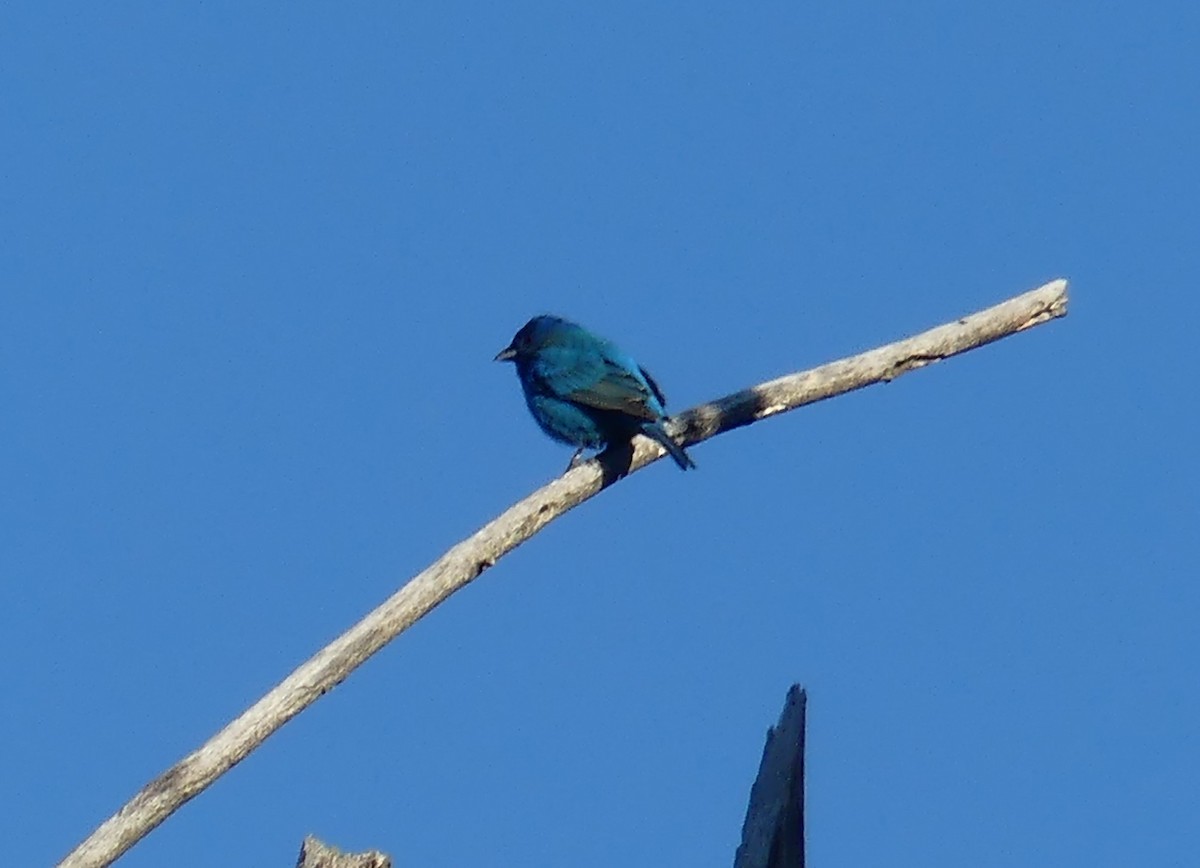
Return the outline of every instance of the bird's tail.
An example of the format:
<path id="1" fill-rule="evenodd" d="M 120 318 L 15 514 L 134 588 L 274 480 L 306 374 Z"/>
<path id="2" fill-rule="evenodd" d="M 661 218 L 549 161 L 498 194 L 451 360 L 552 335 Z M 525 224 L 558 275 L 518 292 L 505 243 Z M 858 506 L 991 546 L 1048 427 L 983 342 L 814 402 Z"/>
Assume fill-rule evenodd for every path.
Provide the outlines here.
<path id="1" fill-rule="evenodd" d="M 687 453 L 667 433 L 660 422 L 647 422 L 642 428 L 643 433 L 663 446 L 681 470 L 695 469 L 696 465 Z"/>

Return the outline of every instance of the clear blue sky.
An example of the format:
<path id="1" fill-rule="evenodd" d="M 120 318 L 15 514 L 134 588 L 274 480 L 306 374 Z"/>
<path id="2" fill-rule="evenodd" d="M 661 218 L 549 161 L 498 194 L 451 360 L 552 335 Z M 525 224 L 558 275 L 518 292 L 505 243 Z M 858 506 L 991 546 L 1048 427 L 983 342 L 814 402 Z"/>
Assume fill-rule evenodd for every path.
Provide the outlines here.
<path id="1" fill-rule="evenodd" d="M 1064 275 L 1073 281 L 1069 318 L 898 381 L 793 413 L 696 447 L 696 474 L 660 462 L 560 520 L 398 640 L 124 857 L 123 866 L 290 865 L 305 832 L 421 866 L 729 866 L 765 734 L 793 680 L 810 688 L 809 825 L 813 865 L 1044 866 L 1188 865 L 1200 848 L 1198 429 L 1195 338 L 1200 280 L 1200 12 L 1194 2 L 631 4 L 192 4 L 10 3 L 0 15 L 0 397 L 0 653 L 7 664 L 0 718 L 0 832 L 10 865 L 49 865 L 149 780 L 196 746 L 449 546 L 562 469 L 570 452 L 543 437 L 526 414 L 512 369 L 490 361 L 529 315 L 552 310 L 616 339 L 660 379 L 675 409 L 916 332 Z"/>

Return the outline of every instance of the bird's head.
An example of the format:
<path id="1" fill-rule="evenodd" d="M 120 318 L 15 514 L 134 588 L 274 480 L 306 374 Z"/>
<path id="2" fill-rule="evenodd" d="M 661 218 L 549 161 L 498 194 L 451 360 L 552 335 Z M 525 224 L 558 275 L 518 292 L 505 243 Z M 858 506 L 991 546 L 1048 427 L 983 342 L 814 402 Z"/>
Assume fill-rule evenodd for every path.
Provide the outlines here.
<path id="1" fill-rule="evenodd" d="M 494 361 L 512 361 L 517 362 L 535 356 L 540 349 L 552 343 L 565 332 L 578 327 L 574 324 L 559 317 L 548 315 L 540 315 L 527 322 L 514 336 L 510 344 L 494 357 Z"/>

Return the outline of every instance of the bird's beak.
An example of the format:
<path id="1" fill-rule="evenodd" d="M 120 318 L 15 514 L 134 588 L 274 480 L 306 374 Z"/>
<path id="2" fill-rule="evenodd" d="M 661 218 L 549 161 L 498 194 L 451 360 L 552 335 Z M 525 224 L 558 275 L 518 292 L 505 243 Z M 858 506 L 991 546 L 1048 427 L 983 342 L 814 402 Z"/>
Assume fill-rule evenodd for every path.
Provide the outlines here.
<path id="1" fill-rule="evenodd" d="M 510 361 L 514 360 L 518 352 L 510 345 L 501 351 L 494 357 L 494 361 L 500 362 L 505 361 Z"/>

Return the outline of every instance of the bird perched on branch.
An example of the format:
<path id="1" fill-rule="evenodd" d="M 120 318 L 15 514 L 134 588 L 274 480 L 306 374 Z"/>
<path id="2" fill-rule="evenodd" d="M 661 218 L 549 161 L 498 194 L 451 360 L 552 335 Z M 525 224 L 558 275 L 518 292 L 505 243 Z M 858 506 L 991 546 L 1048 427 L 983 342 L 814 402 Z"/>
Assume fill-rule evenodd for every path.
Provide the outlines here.
<path id="1" fill-rule="evenodd" d="M 696 467 L 683 448 L 673 441 L 662 425 L 666 419 L 664 393 L 648 372 L 612 343 L 594 334 L 577 324 L 551 315 L 534 317 L 516 333 L 511 342 L 494 360 L 514 362 L 529 410 L 540 427 L 550 438 L 578 447 L 569 467 L 575 466 L 583 451 L 627 442 L 636 434 L 644 434 L 663 446 L 682 470 Z"/>

